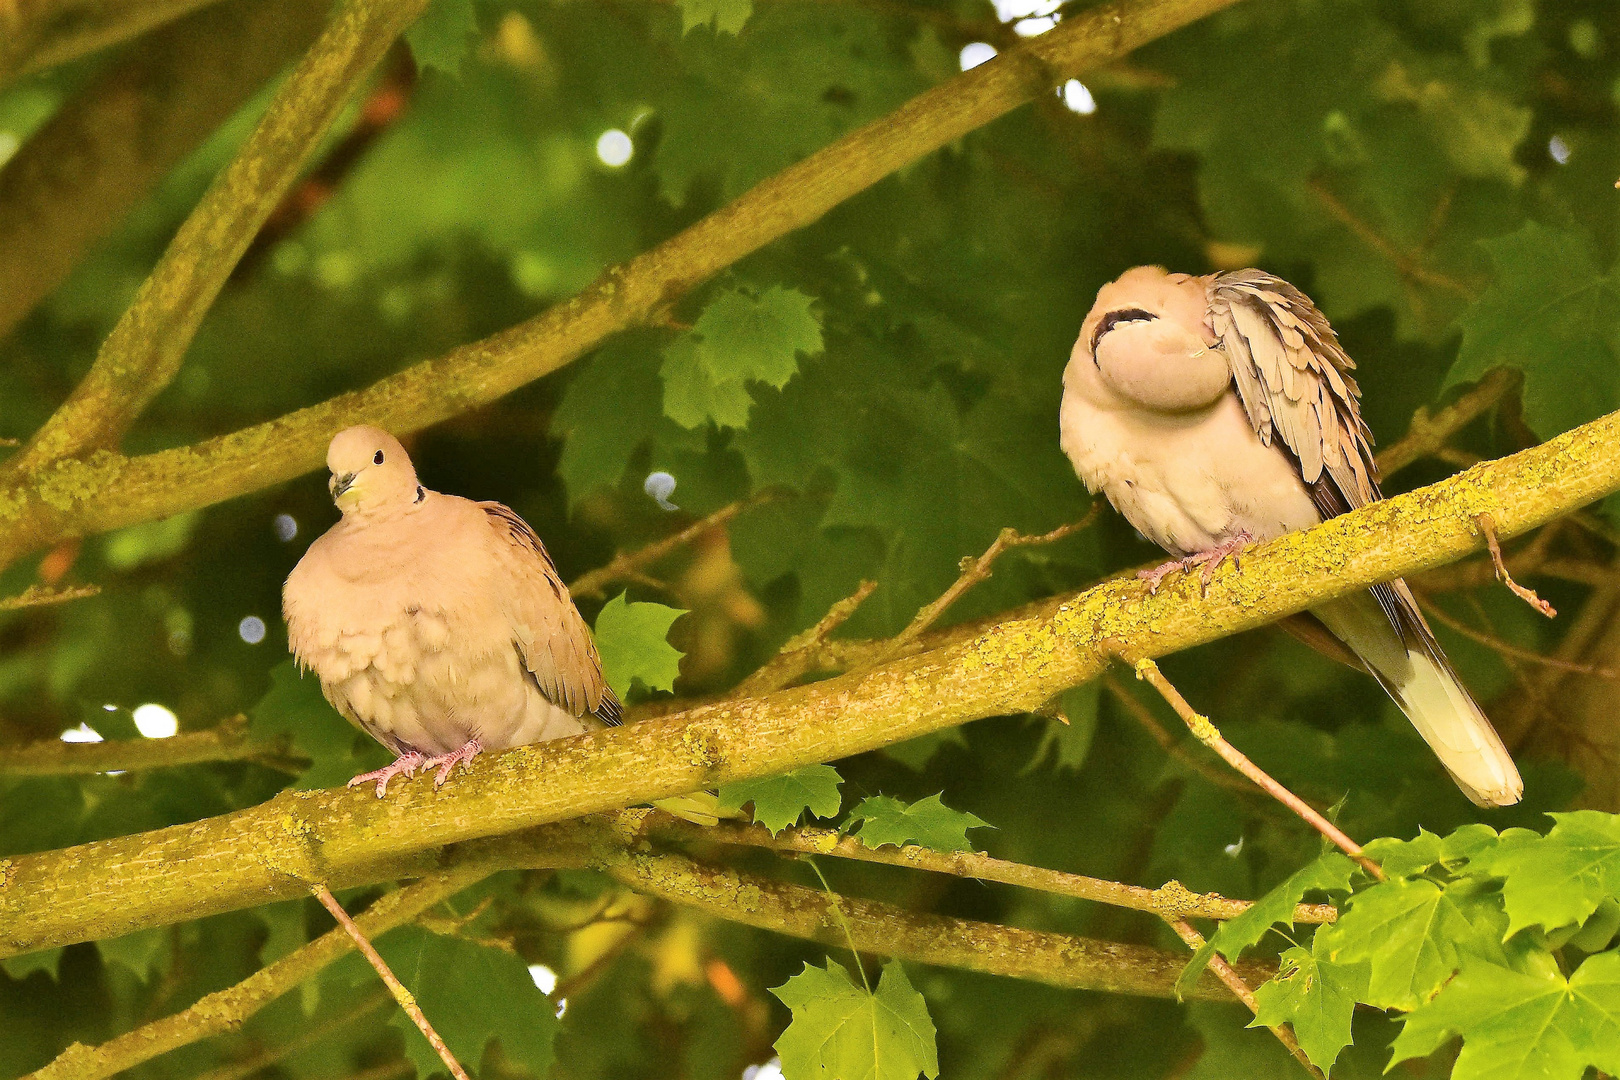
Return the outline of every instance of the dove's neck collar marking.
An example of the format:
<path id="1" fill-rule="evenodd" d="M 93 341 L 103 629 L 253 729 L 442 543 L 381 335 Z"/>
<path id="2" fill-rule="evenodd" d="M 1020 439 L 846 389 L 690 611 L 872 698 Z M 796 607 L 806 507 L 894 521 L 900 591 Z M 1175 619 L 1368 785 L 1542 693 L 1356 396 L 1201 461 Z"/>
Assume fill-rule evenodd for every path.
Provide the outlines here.
<path id="1" fill-rule="evenodd" d="M 1090 350 L 1095 362 L 1097 348 L 1102 338 L 1117 325 L 1121 323 L 1144 321 L 1154 321 L 1159 317 L 1151 312 L 1138 308 L 1127 308 L 1108 312 L 1099 322 L 1092 334 L 1090 342 Z"/>

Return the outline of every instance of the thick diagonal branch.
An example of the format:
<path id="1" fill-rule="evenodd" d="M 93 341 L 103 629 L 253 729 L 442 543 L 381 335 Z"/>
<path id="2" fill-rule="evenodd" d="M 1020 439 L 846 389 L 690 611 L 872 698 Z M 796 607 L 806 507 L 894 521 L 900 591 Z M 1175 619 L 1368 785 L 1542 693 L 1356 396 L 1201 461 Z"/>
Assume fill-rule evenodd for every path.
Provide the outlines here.
<path id="1" fill-rule="evenodd" d="M 398 36 L 422 12 L 427 0 L 344 0 L 229 166 L 217 177 L 170 244 L 131 305 L 102 346 L 88 374 L 61 407 L 6 466 L 7 475 L 25 475 L 59 459 L 114 446 L 145 407 L 171 380 L 201 321 L 248 245 L 296 178 L 348 98 Z"/>
<path id="2" fill-rule="evenodd" d="M 1054 30 L 946 82 L 774 176 L 661 245 L 608 272 L 591 289 L 525 323 L 431 361 L 421 363 L 367 388 L 215 440 L 133 459 L 107 452 L 63 461 L 0 488 L 0 566 L 63 537 L 100 532 L 204 506 L 293 478 L 321 464 L 329 435 L 347 424 L 367 421 L 404 434 L 491 401 L 574 360 L 619 331 L 643 323 L 690 289 L 771 241 L 806 225 L 905 165 L 1009 112 L 1065 79 L 1116 59 L 1152 40 L 1235 2 L 1230 0 L 1130 0 L 1094 7 L 1067 19 Z M 27 464 L 35 467 L 74 445 L 89 447 L 84 435 L 64 438 L 117 381 L 97 380 L 70 414 L 53 423 L 46 445 L 28 455 Z"/>
<path id="3" fill-rule="evenodd" d="M 344 790 L 287 793 L 254 808 L 187 825 L 0 862 L 0 956 L 106 936 L 301 894 L 303 880 L 326 880 L 335 887 L 406 876 L 442 846 L 848 756 L 979 718 L 1031 711 L 1063 690 L 1099 676 L 1122 642 L 1138 657 L 1155 657 L 1251 628 L 1375 583 L 1461 558 L 1482 543 L 1472 521 L 1490 512 L 1502 537 L 1518 535 L 1620 488 L 1620 414 L 1616 412 L 1539 446 L 1257 547 L 1240 570 L 1224 566 L 1202 597 L 1196 582 L 1175 581 L 1150 596 L 1137 581 L 1114 579 L 963 639 L 864 671 L 756 697 L 722 701 L 603 732 L 489 756 L 440 792 L 425 783 L 407 784 L 385 802 Z"/>
<path id="4" fill-rule="evenodd" d="M 28 140 L 0 173 L 0 337 L 6 334 L 63 281 L 89 248 L 100 241 L 180 162 L 268 80 L 314 41 L 329 5 L 321 0 L 231 0 L 158 30 L 110 67 Z"/>

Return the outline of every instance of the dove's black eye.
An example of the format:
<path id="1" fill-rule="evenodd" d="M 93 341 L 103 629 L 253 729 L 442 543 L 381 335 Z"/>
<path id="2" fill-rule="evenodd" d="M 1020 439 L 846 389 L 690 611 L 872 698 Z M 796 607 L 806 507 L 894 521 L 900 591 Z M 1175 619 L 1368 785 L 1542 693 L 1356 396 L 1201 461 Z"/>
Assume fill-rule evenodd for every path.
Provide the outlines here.
<path id="1" fill-rule="evenodd" d="M 379 450 L 375 453 L 373 461 L 375 465 L 382 465 L 384 461 L 384 451 Z"/>

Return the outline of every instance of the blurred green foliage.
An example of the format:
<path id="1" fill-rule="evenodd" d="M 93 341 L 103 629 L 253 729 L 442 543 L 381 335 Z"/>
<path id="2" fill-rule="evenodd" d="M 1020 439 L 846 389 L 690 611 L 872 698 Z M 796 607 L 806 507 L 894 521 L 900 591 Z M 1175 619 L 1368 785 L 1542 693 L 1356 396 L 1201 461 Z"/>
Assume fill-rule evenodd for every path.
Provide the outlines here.
<path id="1" fill-rule="evenodd" d="M 1321 304 L 1357 360 L 1372 432 L 1387 444 L 1413 415 L 1501 363 L 1524 370 L 1524 393 L 1455 440 L 1461 452 L 1495 457 L 1619 406 L 1620 10 L 1604 0 L 1247 0 L 1088 78 L 1096 112 L 1074 112 L 1054 93 L 908 167 L 674 303 L 665 324 L 620 335 L 559 374 L 409 440 L 421 477 L 436 489 L 507 502 L 534 524 L 567 579 L 766 487 L 784 492 L 657 564 L 608 606 L 585 604 L 620 693 L 701 695 L 732 685 L 868 578 L 880 584 L 840 635 L 896 633 L 1008 525 L 1029 533 L 1078 519 L 1090 504 L 1056 445 L 1059 373 L 1097 287 L 1144 261 L 1195 272 L 1258 263 L 1295 281 Z M 778 170 L 956 73 L 964 44 L 1018 40 L 983 0 L 436 1 L 387 67 L 418 65 L 407 107 L 294 229 L 252 256 L 219 299 L 175 380 L 125 440 L 132 452 L 182 445 L 306 406 L 531 317 Z M 666 907 L 611 916 L 624 900 L 600 877 L 572 873 L 502 875 L 381 942 L 481 1076 L 622 1077 L 730 1080 L 838 1020 L 876 1024 L 887 993 L 920 1039 L 913 1063 L 959 1080 L 1299 1076 L 1299 1066 L 1240 1010 L 1063 991 L 919 965 L 885 968 L 874 999 L 851 978 L 803 1000 L 767 991 L 838 977 L 822 948 Z M 247 710 L 255 736 L 289 736 L 311 767 L 296 777 L 244 762 L 87 777 L 0 778 L 0 857 L 186 822 L 260 802 L 285 785 L 328 786 L 383 760 L 286 662 L 279 586 L 308 543 L 335 519 L 321 477 L 311 476 L 196 513 L 69 545 L 0 574 L 0 595 L 49 575 L 103 586 L 97 598 L 0 616 L 0 741 L 50 740 L 84 722 L 107 738 L 135 738 L 128 711 L 156 701 L 195 731 Z M 1348 885 L 1294 876 L 1319 856 L 1317 837 L 1264 799 L 1167 754 L 1117 698 L 1092 686 L 1063 697 L 1067 726 L 1048 716 L 992 720 L 848 761 L 789 792 L 773 780 L 727 795 L 773 827 L 856 800 L 876 842 L 976 843 L 1001 857 L 1158 887 L 1167 880 L 1239 898 Z M 1582 908 L 1557 928 L 1580 932 L 1612 903 L 1613 877 L 1564 890 L 1555 849 L 1513 848 L 1508 830 L 1491 857 L 1505 892 L 1432 862 L 1357 893 L 1348 918 L 1308 951 L 1259 925 L 1238 944 L 1291 965 L 1263 1000 L 1268 1018 L 1315 1009 L 1321 1022 L 1300 1038 L 1342 1078 L 1378 1075 L 1400 1025 L 1346 1001 L 1417 1007 L 1472 940 L 1483 965 L 1414 1015 L 1400 1046 L 1414 1077 L 1448 1075 L 1451 1031 L 1491 1046 L 1505 1036 L 1469 1005 L 1496 995 L 1586 1003 L 1614 982 L 1605 965 L 1527 975 L 1500 942 L 1560 896 Z M 1374 682 L 1265 629 L 1170 659 L 1165 671 L 1237 746 L 1356 836 L 1478 838 L 1477 817 Z M 0 978 L 0 1078 L 37 1068 L 73 1041 L 97 1043 L 221 989 L 332 925 L 309 901 L 6 960 Z M 0 349 L 0 437 L 25 438 L 71 390 L 163 246 L 268 100 L 264 93 L 185 163 Z M 137 1080 L 195 1077 L 236 1062 L 257 1079 L 408 1075 L 434 1066 L 358 964 L 346 960 L 235 1031 L 134 1069 Z M 1183 949 L 1155 918 L 995 886 L 823 859 L 830 887 L 933 912 Z M 1158 552 L 1110 513 L 1064 542 L 1012 552 L 947 617 L 981 617 L 1154 558 Z M 1494 715 L 1519 715 L 1537 670 L 1438 626 L 1460 674 Z M 1531 651 L 1550 651 L 1562 632 L 1496 589 L 1435 597 L 1444 612 Z M 0 90 L 0 155 L 38 129 L 104 57 Z M 1493 830 L 1534 825 L 1575 798 L 1582 780 L 1557 760 L 1526 760 L 1526 804 L 1488 817 Z M 1406 971 L 1372 963 L 1371 952 L 1422 923 L 1453 927 Z M 1610 561 L 1613 529 L 1591 520 L 1571 556 Z M 564 973 L 567 1009 L 532 990 L 530 963 Z M 1581 611 L 1584 586 L 1537 582 L 1560 609 Z M 1392 490 L 1431 481 L 1450 467 L 1429 460 L 1392 479 Z M 669 512 L 642 488 L 655 470 L 676 479 Z M 1598 1013 L 1551 1013 L 1573 1045 Z M 1519 909 L 1516 881 L 1554 893 Z M 855 1052 L 842 1027 L 819 1059 Z M 1156 699 L 1140 698 L 1167 730 L 1181 730 Z"/>

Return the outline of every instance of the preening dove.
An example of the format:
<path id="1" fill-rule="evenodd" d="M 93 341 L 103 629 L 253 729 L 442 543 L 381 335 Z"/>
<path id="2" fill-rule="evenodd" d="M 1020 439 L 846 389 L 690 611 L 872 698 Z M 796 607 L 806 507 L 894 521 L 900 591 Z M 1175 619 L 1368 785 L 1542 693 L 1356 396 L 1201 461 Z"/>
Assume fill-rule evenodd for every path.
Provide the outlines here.
<path id="1" fill-rule="evenodd" d="M 1170 570 L 1201 567 L 1205 584 L 1220 561 L 1251 543 L 1266 541 L 1380 499 L 1369 431 L 1361 418 L 1351 362 L 1324 316 L 1304 294 L 1283 280 L 1253 269 L 1199 277 L 1139 266 L 1102 288 L 1083 325 L 1065 372 L 1060 421 L 1062 447 L 1090 491 L 1100 491 L 1140 532 L 1180 559 L 1143 574 L 1155 589 Z M 1310 612 L 1390 693 L 1468 797 L 1481 806 L 1510 806 L 1522 796 L 1522 781 L 1500 738 L 1457 678 L 1403 581 L 1398 579 L 1318 606 Z"/>
<path id="2" fill-rule="evenodd" d="M 283 599 L 290 646 L 301 666 L 315 671 L 327 698 L 342 715 L 398 755 L 391 766 L 355 777 L 350 786 L 375 781 L 379 798 L 392 777 L 437 767 L 436 785 L 483 750 L 498 750 L 582 733 L 621 723 L 621 705 L 605 681 L 592 637 L 537 534 L 509 507 L 430 491 L 420 484 L 403 446 L 384 430 L 359 425 L 340 432 L 328 447 L 329 489 L 343 518 L 312 544 L 286 581 Z M 713 823 L 713 816 L 687 806 L 685 816 Z M 667 808 L 682 813 L 682 799 Z"/>

